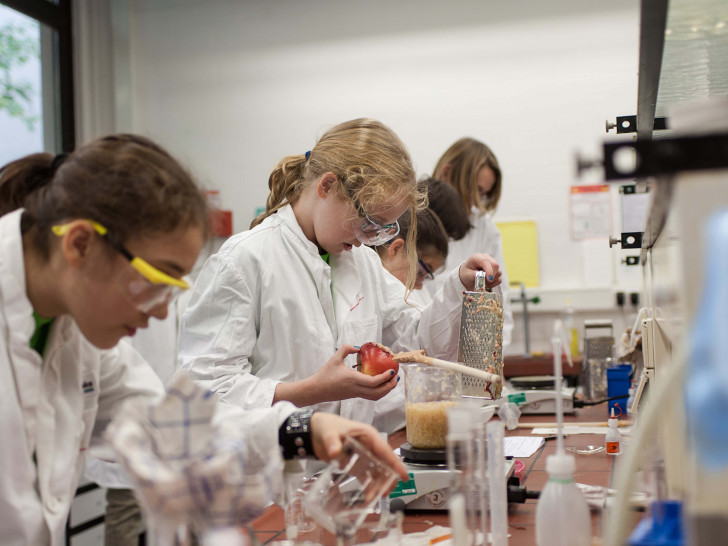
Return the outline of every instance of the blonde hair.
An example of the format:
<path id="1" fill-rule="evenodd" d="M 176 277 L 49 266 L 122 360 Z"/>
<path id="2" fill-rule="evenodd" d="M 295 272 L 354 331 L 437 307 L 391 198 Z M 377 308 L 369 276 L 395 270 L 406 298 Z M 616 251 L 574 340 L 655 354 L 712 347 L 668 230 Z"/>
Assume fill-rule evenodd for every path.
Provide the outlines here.
<path id="1" fill-rule="evenodd" d="M 502 181 L 502 174 L 496 157 L 490 148 L 482 142 L 466 137 L 459 140 L 449 147 L 439 160 L 432 176 L 451 184 L 459 194 L 467 210 L 474 206 L 483 213 L 495 211 L 501 195 Z M 478 173 L 485 166 L 490 167 L 495 175 L 495 183 L 488 193 L 485 201 L 481 198 L 477 183 Z M 443 174 L 443 168 L 449 165 L 450 169 L 447 174 Z"/>
<path id="2" fill-rule="evenodd" d="M 408 200 L 410 213 L 414 215 L 427 205 L 426 193 L 417 185 L 415 172 L 409 153 L 394 132 L 382 123 L 372 119 L 359 118 L 336 125 L 323 135 L 309 153 L 287 156 L 275 166 L 269 177 L 269 193 L 265 212 L 252 221 L 251 229 L 286 205 L 292 205 L 298 200 L 304 189 L 327 173 L 334 173 L 342 184 L 341 198 L 358 202 L 365 211 L 374 206 Z M 408 292 L 413 290 L 417 263 L 416 246 L 416 218 L 407 236 L 410 279 L 407 286 Z"/>

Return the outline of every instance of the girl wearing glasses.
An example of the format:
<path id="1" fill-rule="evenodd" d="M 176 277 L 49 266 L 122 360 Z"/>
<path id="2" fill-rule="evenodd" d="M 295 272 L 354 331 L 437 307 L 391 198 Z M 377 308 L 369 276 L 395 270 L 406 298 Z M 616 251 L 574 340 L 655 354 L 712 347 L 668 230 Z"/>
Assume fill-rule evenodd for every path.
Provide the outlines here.
<path id="1" fill-rule="evenodd" d="M 411 294 L 408 300 L 412 303 L 411 296 L 419 293 L 425 282 L 434 279 L 434 272 L 440 269 L 445 263 L 448 253 L 448 238 L 444 226 L 434 211 L 428 207 L 417 212 L 416 217 L 417 228 L 416 241 L 417 266 L 414 287 L 418 292 Z M 405 286 L 408 282 L 409 270 L 409 259 L 407 253 L 406 239 L 411 229 L 411 211 L 406 211 L 399 219 L 400 230 L 397 236 L 387 243 L 374 247 L 381 260 L 384 267 Z"/>
<path id="2" fill-rule="evenodd" d="M 449 147 L 438 161 L 432 176 L 452 185 L 469 213 L 470 226 L 465 234 L 450 241 L 450 249 L 445 269 L 455 266 L 465 260 L 474 252 L 484 252 L 495 258 L 500 265 L 504 311 L 503 338 L 504 349 L 510 345 L 514 325 L 509 294 L 509 283 L 504 263 L 501 236 L 492 216 L 496 209 L 502 192 L 502 174 L 497 158 L 489 147 L 483 143 L 471 138 L 462 138 Z M 426 289 L 432 294 L 445 282 L 445 278 L 439 274 L 433 282 Z"/>
<path id="3" fill-rule="evenodd" d="M 369 119 L 357 119 L 337 125 L 325 133 L 309 152 L 284 158 L 271 172 L 266 212 L 254 221 L 251 230 L 233 236 L 204 265 L 181 323 L 179 350 L 181 367 L 228 402 L 248 407 L 266 407 L 280 400 L 288 400 L 299 406 L 312 406 L 370 424 L 375 414 L 374 402 L 395 388 L 398 378 L 391 371 L 372 377 L 353 370 L 356 348 L 369 340 L 384 343 L 395 351 L 421 348 L 434 357 L 456 358 L 462 290 L 473 287 L 475 270 L 485 270 L 493 287 L 501 281 L 497 264 L 489 255 L 475 255 L 451 272 L 442 290 L 422 313 L 407 304 L 405 294 L 417 282 L 416 217 L 406 239 L 409 273 L 406 287 L 384 270 L 376 253 L 365 245 L 381 245 L 399 233 L 398 219 L 407 210 L 413 215 L 425 205 L 408 152 L 395 134 L 383 124 Z"/>
<path id="4" fill-rule="evenodd" d="M 188 286 L 183 277 L 194 265 L 207 233 L 207 213 L 204 200 L 190 176 L 168 153 L 147 139 L 119 134 L 93 141 L 67 157 L 36 153 L 0 167 L 0 300 L 0 439 L 0 468 L 0 541 L 4 544 L 60 544 L 87 450 L 93 438 L 98 440 L 123 401 L 137 395 L 152 401 L 163 395 L 163 386 L 147 363 L 122 339 L 147 326 L 150 318 L 165 318 L 170 300 Z M 348 432 L 360 437 L 405 476 L 403 468 L 373 428 L 322 413 L 310 415 L 310 448 L 325 459 L 341 450 L 341 437 Z M 261 412 L 237 412 L 241 425 L 250 426 L 251 446 L 261 449 L 281 443 L 288 454 L 296 451 L 283 426 L 292 419 L 303 419 L 289 403 Z"/>

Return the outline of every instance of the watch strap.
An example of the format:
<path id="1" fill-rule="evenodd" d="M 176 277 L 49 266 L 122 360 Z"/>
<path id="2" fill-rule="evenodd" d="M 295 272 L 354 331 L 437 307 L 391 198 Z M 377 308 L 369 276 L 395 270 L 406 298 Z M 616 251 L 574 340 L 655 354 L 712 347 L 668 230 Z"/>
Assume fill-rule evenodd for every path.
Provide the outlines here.
<path id="1" fill-rule="evenodd" d="M 290 415 L 279 429 L 279 445 L 281 446 L 283 458 L 287 459 L 311 457 L 315 457 L 313 447 L 310 423 L 314 410 L 309 408 L 304 410 L 297 411 Z"/>

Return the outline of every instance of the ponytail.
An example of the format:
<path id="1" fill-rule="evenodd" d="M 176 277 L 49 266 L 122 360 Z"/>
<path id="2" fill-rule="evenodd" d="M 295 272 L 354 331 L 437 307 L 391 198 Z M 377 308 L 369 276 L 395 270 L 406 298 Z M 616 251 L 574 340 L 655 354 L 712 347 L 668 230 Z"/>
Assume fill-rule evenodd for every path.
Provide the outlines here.
<path id="1" fill-rule="evenodd" d="M 208 227 L 207 207 L 202 193 L 189 173 L 164 149 L 152 141 L 138 135 L 118 134 L 97 139 L 83 146 L 68 156 L 55 156 L 43 153 L 30 155 L 0 167 L 0 213 L 4 214 L 21 207 L 25 209 L 21 223 L 22 233 L 27 235 L 41 258 L 47 258 L 50 253 L 53 225 L 71 219 L 80 218 L 93 220 L 105 226 L 114 240 L 121 244 L 132 237 L 157 233 L 168 233 L 180 227 L 198 227 L 205 233 Z"/>
<path id="2" fill-rule="evenodd" d="M 36 153 L 11 162 L 0 168 L 0 216 L 20 208 L 24 208 L 29 197 L 46 186 L 50 183 L 60 162 L 55 160 L 53 155 L 46 153 Z"/>
<path id="3" fill-rule="evenodd" d="M 306 154 L 287 156 L 276 165 L 270 175 L 268 184 L 270 192 L 266 202 L 266 210 L 251 222 L 250 228 L 253 228 L 286 205 L 295 203 L 305 187 L 304 180 L 305 169 L 310 152 Z"/>
<path id="4" fill-rule="evenodd" d="M 352 199 L 366 209 L 381 203 L 388 203 L 406 200 L 412 215 L 427 205 L 426 192 L 418 187 L 414 170 L 408 150 L 394 132 L 382 123 L 372 119 L 361 118 L 345 122 L 328 129 L 307 154 L 288 156 L 275 167 L 269 178 L 270 193 L 266 205 L 266 211 L 252 222 L 251 229 L 286 205 L 293 205 L 300 197 L 304 189 L 327 173 L 333 173 L 340 182 L 340 192 L 342 199 Z M 417 218 L 413 217 L 411 232 L 407 235 L 408 251 L 412 281 L 409 288 L 413 287 L 417 261 L 415 243 Z"/>

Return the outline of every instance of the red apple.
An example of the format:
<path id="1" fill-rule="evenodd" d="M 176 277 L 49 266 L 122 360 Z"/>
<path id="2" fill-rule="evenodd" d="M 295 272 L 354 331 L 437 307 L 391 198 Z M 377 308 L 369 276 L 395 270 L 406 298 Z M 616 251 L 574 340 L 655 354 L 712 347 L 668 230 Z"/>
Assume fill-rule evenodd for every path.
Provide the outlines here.
<path id="1" fill-rule="evenodd" d="M 373 376 L 380 374 L 388 370 L 393 370 L 397 375 L 399 368 L 399 364 L 392 359 L 393 352 L 381 344 L 371 342 L 367 342 L 362 345 L 357 356 L 357 370 L 365 374 Z"/>

